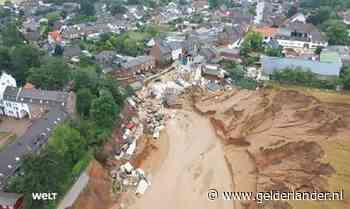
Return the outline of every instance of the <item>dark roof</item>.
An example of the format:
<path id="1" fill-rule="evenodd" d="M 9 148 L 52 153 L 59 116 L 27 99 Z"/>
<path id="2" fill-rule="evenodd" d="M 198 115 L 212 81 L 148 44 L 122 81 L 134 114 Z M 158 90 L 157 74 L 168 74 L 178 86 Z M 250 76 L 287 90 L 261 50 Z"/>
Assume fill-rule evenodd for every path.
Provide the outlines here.
<path id="1" fill-rule="evenodd" d="M 156 59 L 154 57 L 150 56 L 140 56 L 136 57 L 124 63 L 122 63 L 122 67 L 126 69 L 134 67 L 139 65 L 144 64 L 151 62 L 152 62 Z"/>
<path id="2" fill-rule="evenodd" d="M 27 32 L 23 34 L 26 40 L 31 41 L 38 41 L 40 39 L 41 35 L 39 31 L 30 31 L 28 32 Z"/>
<path id="3" fill-rule="evenodd" d="M 75 45 L 71 46 L 66 46 L 64 47 L 63 56 L 68 57 L 72 57 L 79 56 L 81 54 L 81 50 L 79 46 Z"/>
<path id="4" fill-rule="evenodd" d="M 0 206 L 10 206 L 14 207 L 16 203 L 23 195 L 18 194 L 14 193 L 12 193 L 0 192 Z"/>
<path id="5" fill-rule="evenodd" d="M 199 54 L 203 56 L 208 60 L 209 60 L 216 57 L 217 53 L 217 51 L 215 49 L 211 48 L 201 48 L 199 52 Z"/>
<path id="6" fill-rule="evenodd" d="M 172 42 L 168 42 L 168 44 L 171 50 L 173 50 L 182 49 L 183 45 L 183 42 L 177 41 L 170 41 Z"/>
<path id="7" fill-rule="evenodd" d="M 3 188 L 5 186 L 7 178 L 10 176 L 12 176 L 20 165 L 20 161 L 25 155 L 33 152 L 37 152 L 47 141 L 48 137 L 56 125 L 66 120 L 68 116 L 68 114 L 59 108 L 52 108 L 45 116 L 37 120 L 35 120 L 25 133 L 24 135 L 18 138 L 12 143 L 8 145 L 5 149 L 0 152 L 0 188 Z M 43 132 L 46 135 L 42 135 Z"/>
<path id="8" fill-rule="evenodd" d="M 163 41 L 159 44 L 161 54 L 163 55 L 167 54 L 171 54 L 172 50 L 170 46 L 170 45 Z"/>
<path id="9" fill-rule="evenodd" d="M 7 86 L 4 92 L 3 96 L 4 100 L 15 101 L 15 102 L 20 101 L 18 102 L 24 101 L 21 99 L 30 100 L 34 100 L 51 101 L 57 103 L 66 103 L 67 100 L 69 95 L 68 92 L 56 91 L 51 91 L 35 89 L 31 89 L 19 88 L 8 86 Z"/>
<path id="10" fill-rule="evenodd" d="M 233 54 L 238 55 L 240 54 L 240 49 L 236 48 L 220 48 L 219 51 L 221 53 Z"/>
<path id="11" fill-rule="evenodd" d="M 321 33 L 313 24 L 307 23 L 306 24 L 298 22 L 293 22 L 291 23 L 290 23 L 281 28 L 280 29 L 277 36 L 280 37 L 285 37 L 285 38 L 291 35 L 292 32 L 304 33 L 309 35 L 309 37 L 299 37 L 299 39 L 310 39 L 313 41 L 322 42 L 327 40 L 325 38 Z M 298 37 L 294 37 L 292 38 L 296 38 Z"/>
<path id="12" fill-rule="evenodd" d="M 26 89 L 22 88 L 19 94 L 19 97 L 22 98 L 32 99 L 41 100 L 46 100 L 58 102 L 66 102 L 66 101 L 68 97 L 68 93 L 67 92 L 57 91 L 52 91 L 33 89 Z"/>
<path id="13" fill-rule="evenodd" d="M 7 86 L 4 92 L 3 96 L 4 98 L 9 97 L 14 97 L 16 98 L 18 94 L 19 90 L 18 88 L 10 86 Z"/>

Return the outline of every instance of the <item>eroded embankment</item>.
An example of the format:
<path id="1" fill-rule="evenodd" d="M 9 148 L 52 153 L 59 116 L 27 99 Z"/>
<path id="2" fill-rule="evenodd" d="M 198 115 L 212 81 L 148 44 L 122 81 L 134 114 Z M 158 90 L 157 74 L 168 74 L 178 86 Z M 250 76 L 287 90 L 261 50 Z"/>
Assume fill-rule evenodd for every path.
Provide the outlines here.
<path id="1" fill-rule="evenodd" d="M 326 156 L 319 142 L 332 142 L 342 136 L 349 136 L 350 132 L 347 128 L 349 121 L 348 115 L 350 108 L 341 105 L 337 108 L 321 102 L 317 99 L 292 90 L 263 90 L 255 92 L 234 90 L 233 92 L 210 95 L 210 101 L 204 92 L 193 91 L 192 96 L 196 110 L 208 116 L 225 146 L 225 155 L 234 177 L 235 191 L 269 191 L 273 190 L 282 191 L 328 191 L 329 187 L 327 178 L 337 172 L 330 163 L 321 161 Z M 286 202 L 271 201 L 260 204 L 258 208 L 273 208 L 280 209 L 292 207 Z M 256 202 L 242 201 L 236 203 L 236 208 L 257 208 Z"/>

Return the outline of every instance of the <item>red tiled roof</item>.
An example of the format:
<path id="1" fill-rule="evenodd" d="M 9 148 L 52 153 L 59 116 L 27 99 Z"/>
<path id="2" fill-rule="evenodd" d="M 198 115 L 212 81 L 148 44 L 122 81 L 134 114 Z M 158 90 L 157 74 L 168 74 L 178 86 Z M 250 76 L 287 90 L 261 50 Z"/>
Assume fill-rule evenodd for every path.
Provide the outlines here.
<path id="1" fill-rule="evenodd" d="M 260 33 L 265 37 L 274 37 L 276 34 L 278 30 L 277 28 L 267 27 L 262 27 L 258 28 L 253 28 L 253 31 Z"/>
<path id="2" fill-rule="evenodd" d="M 59 31 L 52 31 L 54 32 L 49 32 L 49 34 L 48 35 L 52 37 L 52 39 L 56 42 L 60 42 L 62 38 L 61 39 L 61 35 Z"/>

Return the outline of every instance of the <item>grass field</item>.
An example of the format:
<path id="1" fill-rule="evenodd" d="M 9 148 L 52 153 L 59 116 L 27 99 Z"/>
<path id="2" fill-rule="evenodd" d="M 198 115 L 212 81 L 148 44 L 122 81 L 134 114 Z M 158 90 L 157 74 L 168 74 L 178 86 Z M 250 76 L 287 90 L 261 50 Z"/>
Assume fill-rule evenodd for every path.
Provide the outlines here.
<path id="1" fill-rule="evenodd" d="M 338 91 L 320 89 L 314 88 L 310 88 L 301 86 L 285 85 L 278 84 L 274 83 L 269 83 L 273 88 L 278 89 L 288 89 L 293 90 L 300 91 L 308 95 L 313 96 L 323 102 L 329 103 L 350 104 L 350 91 L 344 91 L 336 92 Z"/>

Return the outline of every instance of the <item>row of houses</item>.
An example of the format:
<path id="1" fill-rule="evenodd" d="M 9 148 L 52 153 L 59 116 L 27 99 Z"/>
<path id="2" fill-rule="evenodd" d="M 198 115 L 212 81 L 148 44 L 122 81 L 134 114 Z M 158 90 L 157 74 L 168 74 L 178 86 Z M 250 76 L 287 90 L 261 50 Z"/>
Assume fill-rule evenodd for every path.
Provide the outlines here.
<path id="1" fill-rule="evenodd" d="M 49 137 L 52 132 L 57 125 L 63 122 L 73 114 L 74 110 L 73 99 L 74 95 L 67 92 L 53 91 L 47 91 L 33 88 L 28 85 L 25 86 L 30 88 L 17 87 L 15 79 L 10 75 L 3 72 L 0 78 L 0 115 L 3 117 L 8 117 L 18 119 L 28 118 L 31 120 L 31 124 L 24 133 L 9 144 L 0 152 L 0 190 L 2 190 L 6 187 L 8 178 L 12 176 L 17 175 L 23 158 L 26 154 L 40 152 L 41 148 L 46 145 Z M 17 207 L 18 202 L 21 202 L 21 196 L 13 194 L 1 193 L 0 198 L 0 207 L 9 208 Z M 11 201 L 7 203 L 6 201 Z"/>
<path id="2" fill-rule="evenodd" d="M 253 28 L 253 30 L 262 34 L 265 40 L 269 40 L 273 39 L 277 41 L 280 46 L 287 48 L 300 48 L 315 49 L 319 47 L 323 48 L 328 46 L 328 42 L 325 36 L 313 25 L 309 23 L 306 23 L 306 18 L 301 14 L 293 16 L 289 19 L 281 26 L 277 28 L 269 26 L 259 27 Z"/>

